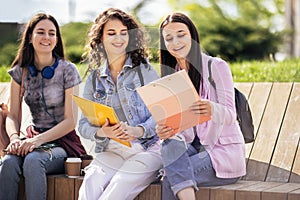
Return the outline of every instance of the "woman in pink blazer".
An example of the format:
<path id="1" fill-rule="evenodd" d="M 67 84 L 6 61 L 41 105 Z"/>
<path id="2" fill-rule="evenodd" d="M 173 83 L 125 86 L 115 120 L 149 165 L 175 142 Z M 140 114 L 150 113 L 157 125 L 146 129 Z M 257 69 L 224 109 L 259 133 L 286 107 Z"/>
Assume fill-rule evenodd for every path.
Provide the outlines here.
<path id="1" fill-rule="evenodd" d="M 202 99 L 191 105 L 191 112 L 204 116 L 211 116 L 211 120 L 198 125 L 194 127 L 178 133 L 172 136 L 172 129 L 162 124 L 157 125 L 156 130 L 159 137 L 163 140 L 162 145 L 162 152 L 165 175 L 163 181 L 162 200 L 179 199 L 195 199 L 195 192 L 198 186 L 210 186 L 230 184 L 234 183 L 242 176 L 246 174 L 245 155 L 245 143 L 240 128 L 236 119 L 236 115 L 234 93 L 234 86 L 230 69 L 226 62 L 219 58 L 211 57 L 201 52 L 198 33 L 194 24 L 187 16 L 181 13 L 173 13 L 165 18 L 160 26 L 160 60 L 162 76 L 165 76 L 179 70 L 186 70 L 194 86 Z M 212 61 L 211 72 L 217 88 L 215 90 L 208 79 L 209 75 L 208 68 L 208 60 Z"/>

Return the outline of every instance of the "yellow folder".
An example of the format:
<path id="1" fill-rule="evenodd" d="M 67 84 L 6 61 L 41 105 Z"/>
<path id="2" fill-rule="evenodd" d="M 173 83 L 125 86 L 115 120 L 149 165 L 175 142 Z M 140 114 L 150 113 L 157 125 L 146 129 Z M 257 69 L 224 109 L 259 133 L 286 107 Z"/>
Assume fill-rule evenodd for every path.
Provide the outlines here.
<path id="1" fill-rule="evenodd" d="M 104 124 L 106 119 L 108 119 L 111 126 L 119 122 L 119 120 L 113 108 L 93 101 L 74 95 L 72 95 L 73 100 L 77 103 L 82 112 L 91 124 L 97 126 L 101 126 Z M 110 138 L 120 143 L 129 147 L 131 147 L 131 146 L 130 142 L 125 141 L 115 138 Z"/>

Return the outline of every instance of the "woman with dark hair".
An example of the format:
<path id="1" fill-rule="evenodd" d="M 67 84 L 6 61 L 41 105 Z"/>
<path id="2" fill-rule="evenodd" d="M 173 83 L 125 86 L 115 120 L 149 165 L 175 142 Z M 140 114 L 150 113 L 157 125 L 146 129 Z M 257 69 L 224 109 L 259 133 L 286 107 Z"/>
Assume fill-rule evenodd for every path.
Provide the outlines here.
<path id="1" fill-rule="evenodd" d="M 211 120 L 176 134 L 172 137 L 172 129 L 162 124 L 157 125 L 156 129 L 159 137 L 163 140 L 162 149 L 163 164 L 166 173 L 163 182 L 162 200 L 181 199 L 195 199 L 195 192 L 198 186 L 214 186 L 234 183 L 242 176 L 246 174 L 245 159 L 245 146 L 243 137 L 236 118 L 234 94 L 234 87 L 230 69 L 226 62 L 219 58 L 211 57 L 201 52 L 198 33 L 193 23 L 185 14 L 179 13 L 174 13 L 165 17 L 160 26 L 160 60 L 162 76 L 165 76 L 179 70 L 186 70 L 200 97 L 199 101 L 193 103 L 190 110 L 196 114 L 204 116 L 211 116 Z M 211 69 L 212 77 L 215 82 L 215 89 L 208 79 L 209 75 L 208 63 L 210 59 L 212 62 Z"/>
<path id="2" fill-rule="evenodd" d="M 90 30 L 89 37 L 89 49 L 90 61 L 89 66 L 91 73 L 87 79 L 83 95 L 87 99 L 107 105 L 114 109 L 120 122 L 116 124 L 112 124 L 107 120 L 101 127 L 91 125 L 85 116 L 82 116 L 79 122 L 79 131 L 83 137 L 96 142 L 95 152 L 98 153 L 95 158 L 85 170 L 85 176 L 79 192 L 79 200 L 118 199 L 133 199 L 152 182 L 156 179 L 157 172 L 162 166 L 162 162 L 160 152 L 160 143 L 155 131 L 156 124 L 145 104 L 136 92 L 136 88 L 148 83 L 159 78 L 156 72 L 153 68 L 147 61 L 144 34 L 140 27 L 132 16 L 118 9 L 110 8 L 101 13 L 96 19 Z M 111 139 L 117 139 L 131 143 L 131 147 L 128 147 Z"/>
<path id="3" fill-rule="evenodd" d="M 62 40 L 58 23 L 53 16 L 44 13 L 40 13 L 33 16 L 27 24 L 23 33 L 21 43 L 16 57 L 11 66 L 9 73 L 12 78 L 8 112 L 6 120 L 6 128 L 10 141 L 9 145 L 5 150 L 7 154 L 3 157 L 0 167 L 0 200 L 17 199 L 18 195 L 18 187 L 21 174 L 25 179 L 25 187 L 26 199 L 30 200 L 37 199 L 46 199 L 47 195 L 47 179 L 46 174 L 53 174 L 64 173 L 64 160 L 69 154 L 61 141 L 71 137 L 70 145 L 78 148 L 77 156 L 86 153 L 81 143 L 79 138 L 74 131 L 76 124 L 77 109 L 72 102 L 71 94 L 78 94 L 78 86 L 82 81 L 75 65 L 64 58 L 64 52 Z M 19 95 L 23 92 L 24 90 L 24 100 L 29 107 L 32 118 L 32 125 L 26 129 L 27 134 L 25 139 L 20 140 L 20 129 L 21 125 L 19 119 L 21 112 L 21 104 Z"/>

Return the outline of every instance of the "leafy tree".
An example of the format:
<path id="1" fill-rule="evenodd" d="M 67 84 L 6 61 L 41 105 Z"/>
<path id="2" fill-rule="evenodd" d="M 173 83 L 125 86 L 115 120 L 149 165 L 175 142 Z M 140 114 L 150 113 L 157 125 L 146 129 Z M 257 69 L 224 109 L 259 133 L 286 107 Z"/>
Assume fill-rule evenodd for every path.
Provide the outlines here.
<path id="1" fill-rule="evenodd" d="M 90 23 L 75 22 L 71 22 L 71 23 L 66 24 L 61 27 L 61 31 L 62 37 L 64 42 L 66 55 L 69 60 L 75 63 L 79 63 L 82 59 L 82 54 L 84 53 L 84 49 L 87 41 L 87 36 L 90 24 Z"/>
<path id="2" fill-rule="evenodd" d="M 246 1 L 238 0 L 208 0 L 204 3 L 203 1 L 193 1 L 185 2 L 178 0 L 169 0 L 170 5 L 176 5 L 175 9 L 178 8 L 189 15 L 199 30 L 201 45 L 204 50 L 211 55 L 215 56 L 219 56 L 225 59 L 234 60 L 240 60 L 263 59 L 268 57 L 278 51 L 283 41 L 284 31 L 279 31 L 275 29 L 274 18 L 279 16 L 283 17 L 284 0 L 274 0 L 272 6 L 273 11 L 268 7 L 272 4 L 265 4 L 266 1 L 262 0 L 250 0 Z"/>
<path id="3" fill-rule="evenodd" d="M 3 45 L 0 49 L 0 54 L 1 66 L 10 66 L 14 59 L 17 53 L 18 47 L 18 45 L 14 43 L 7 43 Z"/>

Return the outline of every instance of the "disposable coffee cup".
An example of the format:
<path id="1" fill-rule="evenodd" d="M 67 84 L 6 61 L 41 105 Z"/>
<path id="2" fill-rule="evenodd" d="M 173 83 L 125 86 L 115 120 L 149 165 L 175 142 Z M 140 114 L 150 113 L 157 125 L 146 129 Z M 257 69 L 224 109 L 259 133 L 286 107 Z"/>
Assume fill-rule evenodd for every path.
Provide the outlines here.
<path id="1" fill-rule="evenodd" d="M 86 155 L 81 155 L 80 157 L 82 161 L 81 168 L 81 175 L 83 175 L 84 177 L 85 173 L 85 168 L 93 161 L 93 157 L 92 155 L 84 154 Z"/>
<path id="2" fill-rule="evenodd" d="M 76 178 L 80 176 L 81 168 L 81 162 L 82 162 L 80 158 L 67 158 L 65 162 L 65 171 L 66 175 L 70 178 Z"/>
<path id="3" fill-rule="evenodd" d="M 82 161 L 81 168 L 83 169 L 91 163 L 93 159 L 93 156 L 91 155 L 81 155 L 80 157 Z"/>

